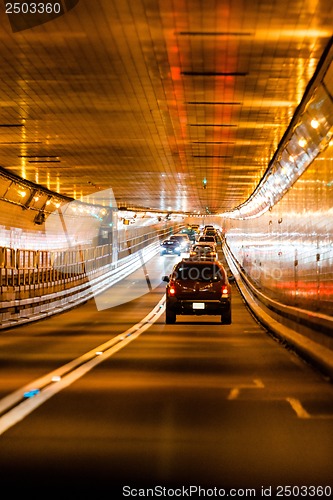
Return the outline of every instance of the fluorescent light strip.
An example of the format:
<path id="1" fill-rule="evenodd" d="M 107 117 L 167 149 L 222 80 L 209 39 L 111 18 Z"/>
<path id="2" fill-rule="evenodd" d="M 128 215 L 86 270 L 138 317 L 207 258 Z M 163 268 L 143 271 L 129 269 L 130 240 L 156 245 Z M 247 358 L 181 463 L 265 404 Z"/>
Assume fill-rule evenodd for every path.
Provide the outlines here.
<path id="1" fill-rule="evenodd" d="M 182 32 L 175 33 L 180 36 L 228 36 L 226 37 L 232 36 L 236 37 L 241 36 L 254 36 L 254 33 L 250 32 L 213 32 L 193 31 L 182 31 Z"/>
<path id="2" fill-rule="evenodd" d="M 233 145 L 236 143 L 233 141 L 191 141 L 191 144 L 212 144 Z"/>
<path id="3" fill-rule="evenodd" d="M 185 71 L 181 72 L 181 75 L 186 76 L 194 76 L 215 77 L 228 77 L 233 76 L 231 77 L 240 76 L 247 76 L 249 72 L 217 72 L 209 71 L 205 72 L 195 71 Z"/>
<path id="4" fill-rule="evenodd" d="M 202 101 L 188 101 L 190 102 L 185 102 L 185 104 L 190 105 L 242 105 L 242 103 L 240 102 L 227 102 L 229 101 L 224 102 Z"/>
<path id="5" fill-rule="evenodd" d="M 233 124 L 189 124 L 189 126 L 194 127 L 236 127 L 239 125 Z"/>

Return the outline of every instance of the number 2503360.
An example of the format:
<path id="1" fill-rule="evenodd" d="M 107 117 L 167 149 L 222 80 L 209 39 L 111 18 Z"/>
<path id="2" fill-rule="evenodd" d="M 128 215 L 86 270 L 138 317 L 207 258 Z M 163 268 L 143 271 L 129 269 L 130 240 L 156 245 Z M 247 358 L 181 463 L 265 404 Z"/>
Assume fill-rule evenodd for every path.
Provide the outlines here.
<path id="1" fill-rule="evenodd" d="M 57 14 L 61 13 L 62 6 L 59 2 L 53 3 L 47 2 L 43 2 L 29 3 L 25 2 L 21 3 L 17 2 L 7 2 L 5 5 L 7 15 L 8 14 Z"/>
<path id="2" fill-rule="evenodd" d="M 330 497 L 333 489 L 329 486 L 276 486 L 275 497 L 294 497 L 292 498 L 301 497 Z"/>

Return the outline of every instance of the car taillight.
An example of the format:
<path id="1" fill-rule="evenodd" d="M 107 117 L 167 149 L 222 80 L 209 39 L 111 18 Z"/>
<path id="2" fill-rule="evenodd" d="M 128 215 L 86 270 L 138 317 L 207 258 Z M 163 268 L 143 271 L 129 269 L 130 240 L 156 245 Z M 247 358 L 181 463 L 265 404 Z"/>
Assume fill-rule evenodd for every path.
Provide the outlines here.
<path id="1" fill-rule="evenodd" d="M 168 292 L 169 296 L 174 296 L 176 294 L 176 290 L 174 286 L 175 285 L 171 285 L 170 287 L 169 285 Z"/>
<path id="2" fill-rule="evenodd" d="M 224 286 L 222 288 L 222 297 L 228 297 L 229 293 L 228 295 L 228 288 Z"/>

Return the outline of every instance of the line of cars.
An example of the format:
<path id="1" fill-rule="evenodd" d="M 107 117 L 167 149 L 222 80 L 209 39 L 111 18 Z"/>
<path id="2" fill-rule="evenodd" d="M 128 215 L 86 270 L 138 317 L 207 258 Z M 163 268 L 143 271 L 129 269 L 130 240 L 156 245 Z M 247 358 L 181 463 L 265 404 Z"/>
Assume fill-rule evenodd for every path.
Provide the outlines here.
<path id="1" fill-rule="evenodd" d="M 196 255 L 201 258 L 212 258 L 217 259 L 217 243 L 220 239 L 218 231 L 212 226 L 205 226 L 202 233 L 191 228 L 187 228 L 176 234 L 172 235 L 161 243 L 160 254 L 163 255 L 178 255 L 190 253 L 190 256 L 194 257 Z"/>
<path id="2" fill-rule="evenodd" d="M 161 254 L 175 253 L 179 256 L 183 253 L 188 253 L 173 268 L 171 274 L 162 278 L 166 283 L 166 299 L 165 320 L 167 324 L 174 324 L 178 315 L 221 315 L 221 324 L 231 324 L 232 319 L 231 310 L 231 283 L 234 279 L 228 276 L 224 267 L 218 259 L 217 242 L 218 234 L 214 227 L 204 230 L 202 235 L 197 237 L 192 245 L 189 238 L 183 238 L 184 234 L 179 233 L 170 237 L 168 241 L 175 241 L 173 250 L 171 250 L 172 245 L 162 243 Z"/>

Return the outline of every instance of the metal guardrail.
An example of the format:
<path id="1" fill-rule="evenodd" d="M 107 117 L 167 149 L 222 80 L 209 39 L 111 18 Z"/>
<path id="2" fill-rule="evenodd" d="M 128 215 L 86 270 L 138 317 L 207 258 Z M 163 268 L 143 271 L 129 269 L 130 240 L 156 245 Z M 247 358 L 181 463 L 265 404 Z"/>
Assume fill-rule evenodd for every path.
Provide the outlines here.
<path id="1" fill-rule="evenodd" d="M 251 310 L 261 323 L 275 336 L 291 347 L 303 357 L 316 366 L 326 375 L 333 379 L 333 317 L 326 315 L 286 305 L 270 298 L 258 290 L 247 277 L 239 263 L 232 253 L 227 243 L 223 242 L 223 248 L 224 254 L 230 269 L 235 277 L 237 285 L 240 291 Z"/>
<path id="2" fill-rule="evenodd" d="M 88 273 L 96 272 L 101 268 L 113 263 L 113 246 L 108 244 L 85 248 L 71 248 L 61 251 L 15 249 L 0 247 L 0 290 L 4 293 L 4 287 L 16 287 L 30 285 L 32 290 L 38 285 L 47 285 L 63 283 L 84 277 Z M 121 259 L 144 248 L 152 242 L 166 237 L 169 233 L 169 228 L 157 231 L 153 231 L 139 235 L 135 235 L 128 240 L 120 242 L 117 250 L 118 258 Z"/>
<path id="3" fill-rule="evenodd" d="M 112 258 L 112 244 L 82 249 L 71 249 L 61 252 L 25 250 L 16 250 L 5 248 L 0 248 L 0 268 L 1 286 L 0 311 L 1 329 L 7 328 L 46 317 L 50 315 L 64 311 L 92 298 L 130 274 L 137 269 L 160 251 L 160 241 L 169 235 L 170 226 L 162 230 L 149 232 L 126 241 L 126 250 L 122 247 L 118 253 L 118 259 L 113 263 Z M 178 226 L 173 229 L 178 231 Z"/>

